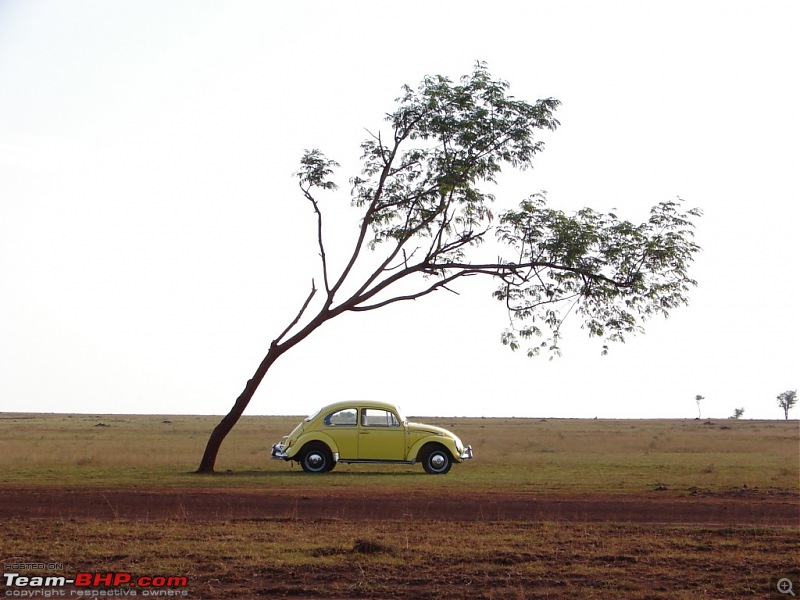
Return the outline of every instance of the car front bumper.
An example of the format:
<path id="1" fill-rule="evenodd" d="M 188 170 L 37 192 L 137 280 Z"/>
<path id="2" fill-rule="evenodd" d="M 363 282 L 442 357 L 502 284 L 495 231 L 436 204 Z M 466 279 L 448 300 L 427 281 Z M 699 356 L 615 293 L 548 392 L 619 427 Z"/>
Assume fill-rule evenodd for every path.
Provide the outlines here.
<path id="1" fill-rule="evenodd" d="M 271 456 L 273 460 L 290 460 L 286 453 L 285 447 L 283 443 L 275 443 L 272 447 L 272 451 Z"/>
<path id="2" fill-rule="evenodd" d="M 473 446 L 469 445 L 464 448 L 464 449 L 458 457 L 462 460 L 468 460 L 473 458 L 473 452 L 472 447 Z"/>

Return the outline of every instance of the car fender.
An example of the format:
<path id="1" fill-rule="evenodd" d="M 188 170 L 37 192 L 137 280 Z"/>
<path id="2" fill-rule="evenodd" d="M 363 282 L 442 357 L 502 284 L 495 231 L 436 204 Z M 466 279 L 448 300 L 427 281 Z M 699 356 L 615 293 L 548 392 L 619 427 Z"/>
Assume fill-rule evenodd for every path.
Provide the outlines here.
<path id="1" fill-rule="evenodd" d="M 443 436 L 431 435 L 423 438 L 414 443 L 408 453 L 408 460 L 415 463 L 421 459 L 419 453 L 423 446 L 429 443 L 435 443 L 444 446 L 451 454 L 455 462 L 461 462 L 460 458 L 455 446 L 455 442 L 451 439 Z"/>
<path id="2" fill-rule="evenodd" d="M 327 445 L 335 456 L 338 456 L 339 452 L 338 446 L 330 436 L 322 432 L 316 431 L 313 431 L 301 434 L 288 450 L 286 452 L 287 459 L 293 460 L 297 454 L 307 443 L 316 441 L 321 442 Z"/>

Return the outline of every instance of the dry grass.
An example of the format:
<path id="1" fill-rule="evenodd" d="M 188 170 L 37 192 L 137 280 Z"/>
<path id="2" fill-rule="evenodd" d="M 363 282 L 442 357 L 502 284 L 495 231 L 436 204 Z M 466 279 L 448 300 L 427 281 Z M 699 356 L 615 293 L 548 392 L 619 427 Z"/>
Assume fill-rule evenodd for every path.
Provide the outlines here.
<path id="1" fill-rule="evenodd" d="M 20 560 L 64 562 L 66 571 L 129 571 L 188 576 L 193 598 L 236 598 L 296 596 L 319 598 L 585 598 L 670 599 L 767 597 L 771 580 L 795 569 L 800 562 L 798 530 L 751 528 L 724 528 L 568 523 L 466 522 L 457 523 L 400 521 L 361 523 L 335 520 L 307 521 L 284 520 L 207 522 L 167 521 L 150 522 L 96 521 L 37 522 L 15 520 L 5 523 L 0 555 Z"/>
<path id="2" fill-rule="evenodd" d="M 766 421 L 498 419 L 431 419 L 424 420 L 450 428 L 475 449 L 475 461 L 458 466 L 445 478 L 424 477 L 419 466 L 389 466 L 341 465 L 329 476 L 304 479 L 304 485 L 329 487 L 372 485 L 367 473 L 395 473 L 398 477 L 381 477 L 384 486 L 448 487 L 492 490 L 501 487 L 544 492 L 634 492 L 664 489 L 684 492 L 689 489 L 727 490 L 734 487 L 800 489 L 800 467 L 797 460 L 800 435 L 797 421 Z M 92 485 L 129 485 L 256 487 L 264 485 L 263 473 L 271 473 L 270 486 L 296 488 L 301 473 L 286 463 L 268 459 L 271 443 L 280 439 L 300 420 L 296 417 L 244 417 L 224 444 L 216 467 L 225 477 L 200 477 L 193 475 L 209 433 L 218 418 L 190 416 L 31 415 L 0 413 L 0 483 Z M 409 481 L 408 473 L 420 475 Z"/>

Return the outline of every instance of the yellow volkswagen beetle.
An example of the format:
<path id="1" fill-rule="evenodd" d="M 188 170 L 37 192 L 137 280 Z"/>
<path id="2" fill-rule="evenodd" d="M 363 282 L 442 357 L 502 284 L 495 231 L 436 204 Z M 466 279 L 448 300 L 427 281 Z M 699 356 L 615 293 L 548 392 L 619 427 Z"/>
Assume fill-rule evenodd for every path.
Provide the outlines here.
<path id="1" fill-rule="evenodd" d="M 459 437 L 447 430 L 436 426 L 407 422 L 397 406 L 385 402 L 369 401 L 347 401 L 328 405 L 305 419 L 285 438 L 272 446 L 272 458 L 299 462 L 305 472 L 320 473 L 331 471 L 337 463 L 368 463 L 421 464 L 428 474 L 446 474 L 454 463 L 473 458 L 472 446 L 464 446 Z"/>

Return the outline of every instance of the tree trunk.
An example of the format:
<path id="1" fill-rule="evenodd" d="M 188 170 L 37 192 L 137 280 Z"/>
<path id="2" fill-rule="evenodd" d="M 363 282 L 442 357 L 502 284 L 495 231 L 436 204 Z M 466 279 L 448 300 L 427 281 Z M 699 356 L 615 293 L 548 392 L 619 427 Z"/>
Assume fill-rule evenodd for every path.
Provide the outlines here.
<path id="1" fill-rule="evenodd" d="M 199 467 L 196 472 L 202 474 L 208 474 L 214 472 L 218 452 L 223 441 L 239 420 L 254 394 L 270 367 L 285 350 L 282 346 L 273 344 L 253 376 L 247 383 L 243 391 L 237 399 L 232 408 L 211 433 Z"/>
<path id="2" fill-rule="evenodd" d="M 284 340 L 284 336 L 295 326 L 304 313 L 316 291 L 312 280 L 312 290 L 295 319 L 279 337 L 273 340 L 267 353 L 253 376 L 247 383 L 243 391 L 237 399 L 230 411 L 212 431 L 199 467 L 196 472 L 200 474 L 209 474 L 214 472 L 217 455 L 223 441 L 239 420 L 269 369 L 280 356 L 307 337 L 329 319 L 342 311 L 331 313 L 328 309 L 332 300 L 330 294 L 328 303 L 323 307 L 319 314 L 297 333 Z"/>

